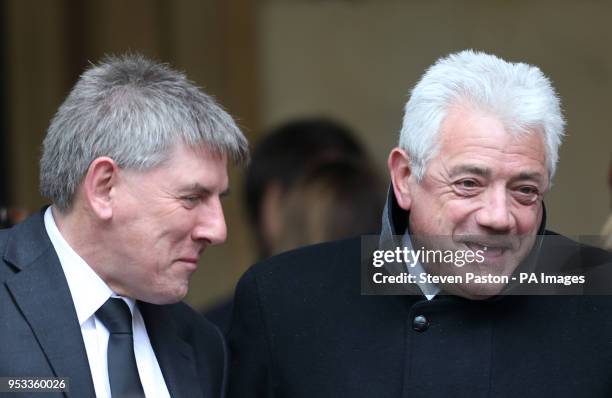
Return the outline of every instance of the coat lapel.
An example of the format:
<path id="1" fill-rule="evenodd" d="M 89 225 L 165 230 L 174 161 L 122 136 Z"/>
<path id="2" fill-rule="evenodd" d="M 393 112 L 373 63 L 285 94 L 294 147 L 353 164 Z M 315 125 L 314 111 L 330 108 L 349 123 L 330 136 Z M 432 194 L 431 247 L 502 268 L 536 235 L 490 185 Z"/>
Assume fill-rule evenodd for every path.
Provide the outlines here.
<path id="1" fill-rule="evenodd" d="M 15 232 L 7 245 L 4 259 L 15 267 L 19 272 L 5 282 L 18 307 L 31 328 L 56 376 L 70 378 L 70 397 L 91 397 L 95 395 L 91 375 L 80 328 L 69 288 L 58 258 L 46 233 L 41 212 L 15 228 Z"/>
<path id="2" fill-rule="evenodd" d="M 189 344 L 179 337 L 175 322 L 169 313 L 169 306 L 160 306 L 148 303 L 138 302 L 139 308 L 143 316 L 151 343 L 171 396 L 175 398 L 204 398 L 197 373 L 193 349 Z"/>

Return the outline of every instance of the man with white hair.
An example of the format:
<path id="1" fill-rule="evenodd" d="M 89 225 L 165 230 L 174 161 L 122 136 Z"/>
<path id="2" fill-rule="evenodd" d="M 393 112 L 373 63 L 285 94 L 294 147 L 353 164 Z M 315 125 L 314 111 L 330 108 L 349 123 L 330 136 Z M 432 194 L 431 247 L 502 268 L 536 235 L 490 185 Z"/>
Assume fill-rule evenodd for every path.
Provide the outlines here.
<path id="1" fill-rule="evenodd" d="M 4 377 L 0 391 L 31 392 L 44 391 L 76 397 L 224 397 L 227 374 L 227 351 L 221 332 L 181 301 L 186 294 L 190 277 L 197 268 L 199 256 L 208 246 L 223 243 L 227 232 L 220 199 L 228 190 L 227 163 L 246 161 L 248 143 L 229 114 L 179 72 L 136 54 L 108 58 L 84 72 L 54 117 L 47 132 L 40 164 L 40 190 L 53 204 L 12 229 L 0 231 L 0 283 L 0 377 Z"/>
<path id="2" fill-rule="evenodd" d="M 549 190 L 555 172 L 564 123 L 558 98 L 548 78 L 536 67 L 521 63 L 510 63 L 492 55 L 465 50 L 438 60 L 419 80 L 406 106 L 399 146 L 390 152 L 388 164 L 392 184 L 384 214 L 381 234 L 373 250 L 367 238 L 328 243 L 286 253 L 253 266 L 242 278 L 236 290 L 234 319 L 228 336 L 232 358 L 229 397 L 542 397 L 609 396 L 612 392 L 612 300 L 606 296 L 550 296 L 554 293 L 577 293 L 593 286 L 588 270 L 602 270 L 611 261 L 610 252 L 579 244 L 545 230 L 544 194 Z M 538 276 L 545 271 L 575 285 L 540 284 L 535 287 L 520 283 L 519 275 Z M 402 279 L 407 281 L 400 288 L 383 284 Z M 383 258 L 390 263 L 380 267 L 371 260 Z"/>

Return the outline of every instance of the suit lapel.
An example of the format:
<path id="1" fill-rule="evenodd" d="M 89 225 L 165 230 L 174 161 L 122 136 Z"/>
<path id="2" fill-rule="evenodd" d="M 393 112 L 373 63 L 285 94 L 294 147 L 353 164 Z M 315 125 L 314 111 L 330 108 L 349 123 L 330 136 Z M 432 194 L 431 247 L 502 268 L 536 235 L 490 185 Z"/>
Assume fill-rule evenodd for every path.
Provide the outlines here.
<path id="1" fill-rule="evenodd" d="M 180 338 L 173 319 L 170 315 L 168 307 L 141 302 L 137 302 L 146 325 L 147 331 L 170 394 L 173 398 L 203 398 L 202 391 L 200 387 L 201 382 L 198 378 L 193 350 L 189 344 Z"/>
<path id="2" fill-rule="evenodd" d="M 31 328 L 56 376 L 70 378 L 70 396 L 79 397 L 90 397 L 95 395 L 91 375 L 80 328 L 66 279 L 54 249 L 44 229 L 42 213 L 32 217 L 16 228 L 12 238 L 8 243 L 4 259 L 20 271 L 5 283 L 21 312 Z"/>

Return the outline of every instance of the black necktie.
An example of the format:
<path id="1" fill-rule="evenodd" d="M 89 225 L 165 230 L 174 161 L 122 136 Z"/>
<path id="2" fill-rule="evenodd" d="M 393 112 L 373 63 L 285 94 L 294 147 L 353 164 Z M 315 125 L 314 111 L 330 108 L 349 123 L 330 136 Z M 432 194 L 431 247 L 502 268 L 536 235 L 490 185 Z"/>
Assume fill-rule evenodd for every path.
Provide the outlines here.
<path id="1" fill-rule="evenodd" d="M 110 333 L 108 343 L 107 356 L 108 374 L 112 398 L 120 398 L 145 397 L 141 382 L 139 376 L 135 358 L 133 342 L 132 325 L 132 318 L 130 310 L 126 303 L 122 299 L 110 297 L 98 310 L 95 314 L 106 327 Z"/>

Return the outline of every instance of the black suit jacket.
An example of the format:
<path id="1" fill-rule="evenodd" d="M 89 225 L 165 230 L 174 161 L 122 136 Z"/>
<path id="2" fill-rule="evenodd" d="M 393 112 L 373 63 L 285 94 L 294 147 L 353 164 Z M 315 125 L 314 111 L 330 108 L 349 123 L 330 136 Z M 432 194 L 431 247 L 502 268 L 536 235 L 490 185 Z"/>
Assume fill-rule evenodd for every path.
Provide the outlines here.
<path id="1" fill-rule="evenodd" d="M 9 230 L 0 230 L 0 284 L 0 377 L 68 377 L 70 381 L 69 397 L 95 397 L 94 388 L 79 324 L 66 279 L 55 251 L 45 231 L 42 211 Z M 198 398 L 224 397 L 227 374 L 227 351 L 223 338 L 218 329 L 186 305 L 182 303 L 161 306 L 138 302 L 155 353 L 171 397 Z"/>
<path id="2" fill-rule="evenodd" d="M 229 394 L 230 398 L 281 397 L 301 398 L 374 397 L 439 398 L 456 397 L 612 397 L 612 296 L 508 296 L 482 301 L 472 301 L 452 296 L 439 296 L 430 302 L 422 296 L 368 296 L 360 294 L 360 239 L 354 239 L 314 246 L 283 254 L 256 265 L 245 274 L 237 286 L 233 319 L 229 334 L 229 343 L 232 354 Z M 590 258 L 609 259 L 609 254 L 558 238 L 554 250 L 542 249 L 560 259 L 580 261 Z"/>

